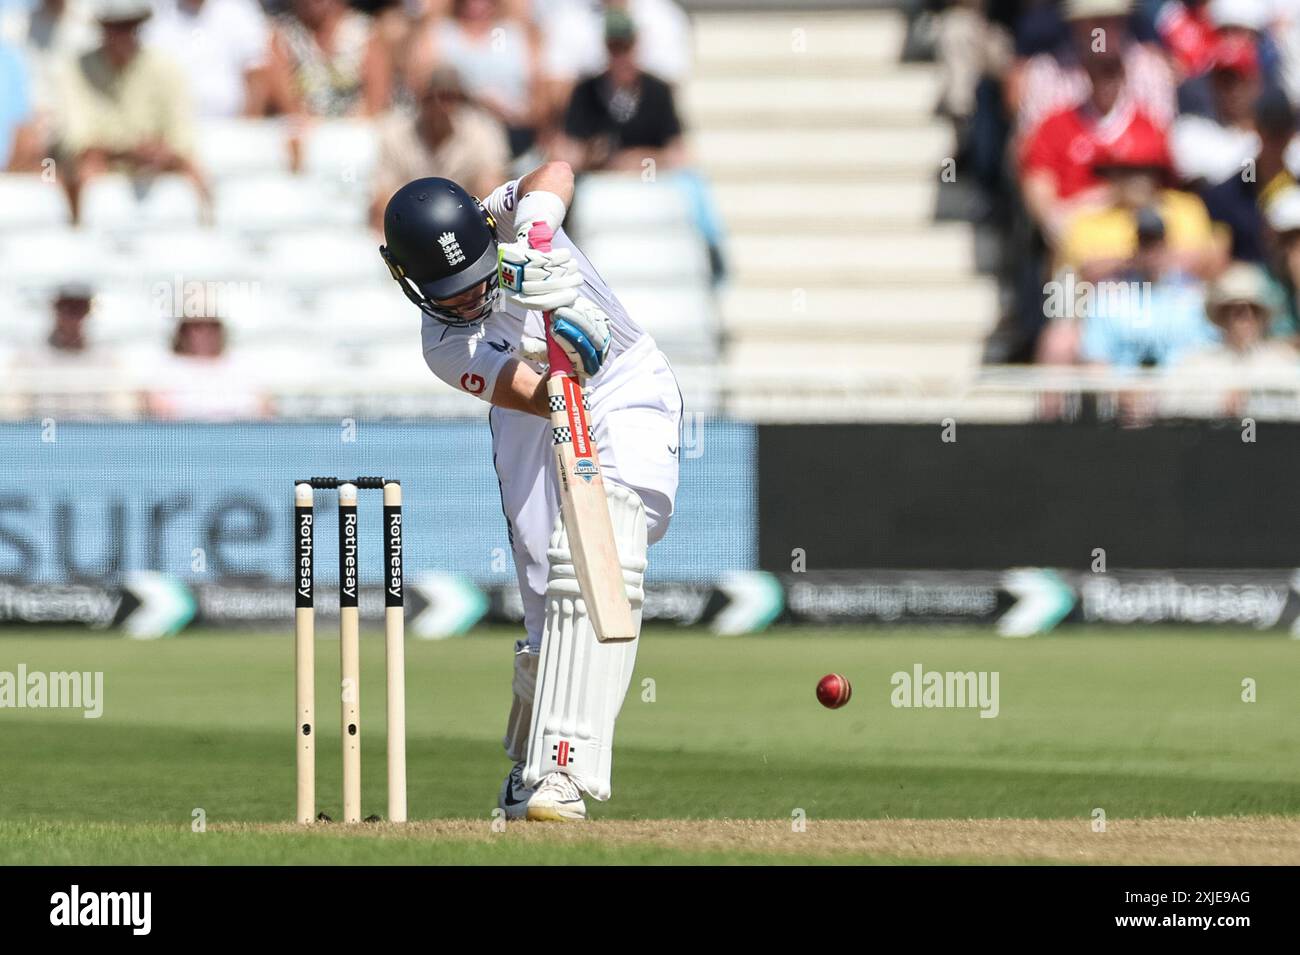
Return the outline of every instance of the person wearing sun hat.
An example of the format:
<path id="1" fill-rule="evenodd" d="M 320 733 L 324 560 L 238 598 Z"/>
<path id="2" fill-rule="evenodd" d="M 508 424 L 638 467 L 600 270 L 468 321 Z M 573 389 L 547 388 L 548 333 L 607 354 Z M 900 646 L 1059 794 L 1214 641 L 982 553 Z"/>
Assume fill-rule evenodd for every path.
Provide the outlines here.
<path id="1" fill-rule="evenodd" d="M 1247 413 L 1261 397 L 1259 392 L 1272 384 L 1290 390 L 1300 383 L 1300 357 L 1289 341 L 1270 337 L 1269 330 L 1273 308 L 1266 275 L 1260 267 L 1249 263 L 1234 263 L 1208 288 L 1205 313 L 1219 334 L 1219 342 L 1188 353 L 1175 363 L 1174 372 L 1187 380 L 1187 389 L 1170 398 L 1170 405 L 1185 413 L 1241 415 Z"/>
<path id="2" fill-rule="evenodd" d="M 202 181 L 191 159 L 193 140 L 193 117 L 184 74 L 166 54 L 146 48 L 141 42 L 140 29 L 153 13 L 149 0 L 96 0 L 93 13 L 102 30 L 102 44 L 67 64 L 60 85 L 64 120 L 58 139 L 60 156 L 71 165 L 74 205 L 80 190 L 91 178 L 114 170 L 143 178 L 170 171 L 190 177 L 202 192 Z"/>

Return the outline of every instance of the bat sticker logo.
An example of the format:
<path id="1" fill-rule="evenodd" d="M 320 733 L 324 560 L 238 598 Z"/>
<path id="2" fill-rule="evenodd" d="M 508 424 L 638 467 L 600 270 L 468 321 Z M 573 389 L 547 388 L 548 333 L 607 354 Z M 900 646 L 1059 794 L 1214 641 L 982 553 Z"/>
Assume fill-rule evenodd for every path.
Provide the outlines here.
<path id="1" fill-rule="evenodd" d="M 581 458 L 576 461 L 574 467 L 574 473 L 585 481 L 589 483 L 598 475 L 598 470 L 593 461 L 589 458 Z"/>

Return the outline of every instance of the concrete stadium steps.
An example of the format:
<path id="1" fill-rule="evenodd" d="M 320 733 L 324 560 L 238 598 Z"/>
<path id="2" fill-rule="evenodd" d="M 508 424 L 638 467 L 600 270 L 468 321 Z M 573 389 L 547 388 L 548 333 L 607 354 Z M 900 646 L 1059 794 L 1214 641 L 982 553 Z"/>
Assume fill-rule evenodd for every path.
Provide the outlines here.
<path id="1" fill-rule="evenodd" d="M 985 340 L 1000 310 L 996 282 L 980 274 L 975 230 L 966 222 L 937 222 L 940 164 L 956 150 L 951 127 L 933 115 L 939 92 L 939 72 L 932 65 L 900 63 L 907 23 L 898 11 L 864 9 L 830 13 L 706 13 L 695 16 L 697 70 L 682 96 L 694 154 L 713 184 L 717 205 L 728 230 L 729 284 L 720 297 L 727 381 L 739 382 L 727 405 L 735 413 L 781 418 L 786 402 L 806 402 L 805 412 L 833 415 L 836 394 L 870 395 L 898 413 L 930 395 L 947 396 L 921 412 L 928 416 L 958 400 L 979 369 Z M 809 381 L 800 397 L 764 384 L 769 380 Z"/>
<path id="2" fill-rule="evenodd" d="M 774 135 L 771 130 L 724 128 L 705 129 L 692 136 L 692 148 L 708 175 L 724 180 L 746 177 L 778 178 L 820 182 L 829 179 L 846 179 L 928 173 L 938 180 L 941 161 L 954 155 L 956 145 L 950 127 L 934 121 L 923 125 L 897 126 L 870 125 L 859 128 L 802 130 L 795 134 Z"/>
<path id="3" fill-rule="evenodd" d="M 799 288 L 848 285 L 874 281 L 913 282 L 941 281 L 975 273 L 975 246 L 970 228 L 964 223 L 946 223 L 929 226 L 846 231 L 841 234 L 803 231 L 797 234 L 737 233 L 728 242 L 732 281 L 738 285 Z"/>
<path id="4" fill-rule="evenodd" d="M 932 115 L 940 91 L 939 77 L 930 66 L 904 65 L 877 77 L 836 78 L 788 76 L 710 78 L 707 74 L 692 80 L 683 92 L 682 105 L 688 126 L 696 131 L 740 125 L 770 131 L 780 128 L 842 126 L 847 115 L 864 125 L 922 121 Z"/>
<path id="5" fill-rule="evenodd" d="M 902 224 L 916 226 L 932 221 L 939 194 L 939 182 L 934 175 L 916 175 L 897 179 L 851 183 L 847 186 L 823 181 L 813 182 L 793 182 L 784 179 L 776 185 L 734 177 L 714 185 L 713 196 L 722 216 L 732 229 L 742 232 L 757 232 L 805 228 L 813 216 L 827 230 L 860 228 L 876 225 Z"/>
<path id="6" fill-rule="evenodd" d="M 946 283 L 929 282 L 916 285 L 880 284 L 795 290 L 765 287 L 733 287 L 723 294 L 720 302 L 724 333 L 730 342 L 807 340 L 852 342 L 953 340 L 982 342 L 997 321 L 999 292 L 992 278 L 974 277 Z"/>
<path id="7" fill-rule="evenodd" d="M 799 74 L 856 75 L 895 69 L 906 38 L 906 23 L 891 11 L 871 15 L 810 13 L 751 14 L 738 21 L 734 16 L 701 15 L 695 19 L 695 52 L 700 66 L 696 76 L 769 75 L 773 69 Z"/>

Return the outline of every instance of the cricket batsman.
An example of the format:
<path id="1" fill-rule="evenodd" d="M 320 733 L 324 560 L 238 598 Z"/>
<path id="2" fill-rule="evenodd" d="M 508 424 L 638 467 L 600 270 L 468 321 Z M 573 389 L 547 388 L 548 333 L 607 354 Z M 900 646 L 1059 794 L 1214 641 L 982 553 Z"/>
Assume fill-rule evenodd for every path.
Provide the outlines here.
<path id="1" fill-rule="evenodd" d="M 626 591 L 639 633 L 647 546 L 664 536 L 675 505 L 682 398 L 670 366 L 652 338 L 635 323 L 562 227 L 575 187 L 569 164 L 554 161 L 497 188 L 482 203 L 449 179 L 423 178 L 404 185 L 386 204 L 382 256 L 407 297 L 422 310 L 422 352 L 432 372 L 453 387 L 488 402 L 494 461 L 525 613 L 526 639 L 515 643 L 512 703 L 503 742 L 513 766 L 500 789 L 499 804 L 509 819 L 585 820 L 585 796 L 604 801 L 610 797 L 613 729 L 631 680 L 639 641 L 600 643 L 581 603 L 563 597 L 577 593 L 574 565 L 562 520 L 546 385 L 545 313 L 551 314 L 551 333 L 576 370 L 586 394 Z M 530 248 L 529 233 L 553 233 L 550 252 Z"/>

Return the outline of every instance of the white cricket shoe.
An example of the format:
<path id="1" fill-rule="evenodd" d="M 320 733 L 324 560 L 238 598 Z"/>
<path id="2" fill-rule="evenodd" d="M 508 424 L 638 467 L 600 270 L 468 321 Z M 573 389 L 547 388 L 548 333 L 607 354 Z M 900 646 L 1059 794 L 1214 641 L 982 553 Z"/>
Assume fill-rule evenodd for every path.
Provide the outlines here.
<path id="1" fill-rule="evenodd" d="M 525 786 L 522 778 L 524 763 L 521 761 L 514 764 L 503 783 L 499 794 L 498 805 L 503 811 L 507 820 L 526 819 L 530 797 L 537 791 Z"/>
<path id="2" fill-rule="evenodd" d="M 570 776 L 564 773 L 554 772 L 544 777 L 528 800 L 526 818 L 532 821 L 585 821 L 587 817 L 586 808 L 582 792 Z"/>

